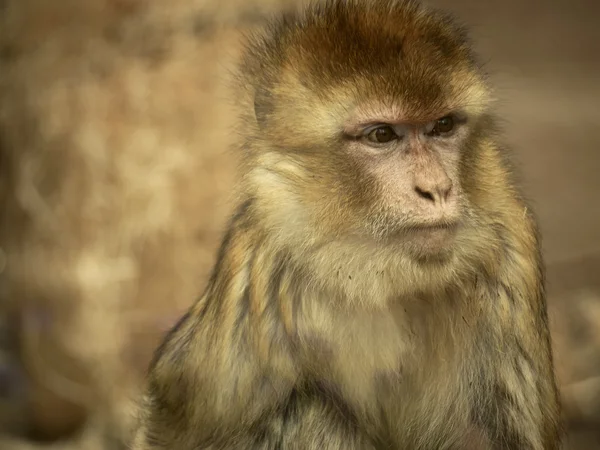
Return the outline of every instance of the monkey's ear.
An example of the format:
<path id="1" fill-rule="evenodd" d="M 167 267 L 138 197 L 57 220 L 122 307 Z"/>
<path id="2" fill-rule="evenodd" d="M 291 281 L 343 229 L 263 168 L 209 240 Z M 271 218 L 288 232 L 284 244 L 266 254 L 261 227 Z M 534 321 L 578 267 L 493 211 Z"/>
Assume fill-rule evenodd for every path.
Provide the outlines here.
<path id="1" fill-rule="evenodd" d="M 272 97 L 270 92 L 267 88 L 263 87 L 259 87 L 256 91 L 254 99 L 254 109 L 255 115 L 259 128 L 261 129 L 265 127 L 269 116 L 273 112 L 273 108 Z"/>

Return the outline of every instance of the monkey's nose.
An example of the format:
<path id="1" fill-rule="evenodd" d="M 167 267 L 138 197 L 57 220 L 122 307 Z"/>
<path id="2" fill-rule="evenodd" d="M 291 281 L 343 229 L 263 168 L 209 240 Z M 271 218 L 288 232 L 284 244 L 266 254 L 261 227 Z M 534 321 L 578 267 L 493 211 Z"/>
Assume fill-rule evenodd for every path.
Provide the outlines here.
<path id="1" fill-rule="evenodd" d="M 421 180 L 415 184 L 415 191 L 419 197 L 436 206 L 442 206 L 447 202 L 450 196 L 452 188 L 451 180 L 447 177 L 443 177 L 442 179 L 434 180 Z"/>

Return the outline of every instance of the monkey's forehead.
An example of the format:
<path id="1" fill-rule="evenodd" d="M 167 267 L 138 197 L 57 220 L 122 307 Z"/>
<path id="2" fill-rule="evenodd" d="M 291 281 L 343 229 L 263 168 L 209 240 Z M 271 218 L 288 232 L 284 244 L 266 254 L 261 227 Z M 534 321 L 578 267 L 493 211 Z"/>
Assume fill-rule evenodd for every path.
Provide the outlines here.
<path id="1" fill-rule="evenodd" d="M 325 99 L 334 90 L 338 95 L 343 86 L 349 86 L 346 97 L 363 97 L 367 99 L 384 96 L 389 99 L 402 99 L 405 109 L 412 109 L 420 114 L 443 109 L 445 104 L 461 103 L 460 94 L 474 90 L 480 93 L 484 90 L 483 81 L 468 41 L 466 32 L 447 15 L 426 9 L 414 0 L 329 0 L 312 4 L 304 11 L 289 15 L 271 25 L 264 36 L 250 50 L 251 57 L 259 61 L 260 69 L 256 71 L 255 85 L 262 89 L 271 89 L 284 79 L 287 84 L 293 78 L 306 89 Z"/>

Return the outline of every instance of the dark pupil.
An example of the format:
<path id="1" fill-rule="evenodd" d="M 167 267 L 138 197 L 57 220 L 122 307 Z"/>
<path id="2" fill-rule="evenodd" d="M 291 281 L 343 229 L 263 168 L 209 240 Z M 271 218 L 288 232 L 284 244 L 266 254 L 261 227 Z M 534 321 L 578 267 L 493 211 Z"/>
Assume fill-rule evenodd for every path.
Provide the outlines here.
<path id="1" fill-rule="evenodd" d="M 442 118 L 437 121 L 437 125 L 436 127 L 438 132 L 445 133 L 450 132 L 453 128 L 454 125 L 452 117 L 445 117 L 443 118 Z"/>
<path id="2" fill-rule="evenodd" d="M 376 142 L 383 143 L 389 142 L 394 139 L 395 135 L 394 131 L 389 127 L 382 127 L 375 130 L 374 131 L 374 136 L 373 136 Z"/>

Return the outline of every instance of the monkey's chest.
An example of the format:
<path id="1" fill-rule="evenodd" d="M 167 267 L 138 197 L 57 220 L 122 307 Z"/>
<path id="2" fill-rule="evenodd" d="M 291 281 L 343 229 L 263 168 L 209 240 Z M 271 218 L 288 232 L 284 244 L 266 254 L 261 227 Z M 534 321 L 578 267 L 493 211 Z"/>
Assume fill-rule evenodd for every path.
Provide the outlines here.
<path id="1" fill-rule="evenodd" d="M 364 317 L 357 326 L 341 333 L 330 363 L 331 379 L 348 409 L 371 435 L 387 436 L 393 448 L 420 448 L 401 446 L 409 442 L 416 442 L 422 434 L 439 436 L 452 447 L 451 443 L 458 441 L 468 431 L 470 412 L 466 394 L 470 388 L 467 373 L 472 345 L 460 325 L 453 329 L 451 325 L 437 322 L 438 316 L 429 316 L 405 310 L 395 316 L 381 317 Z M 453 316 L 446 316 L 450 324 Z"/>

